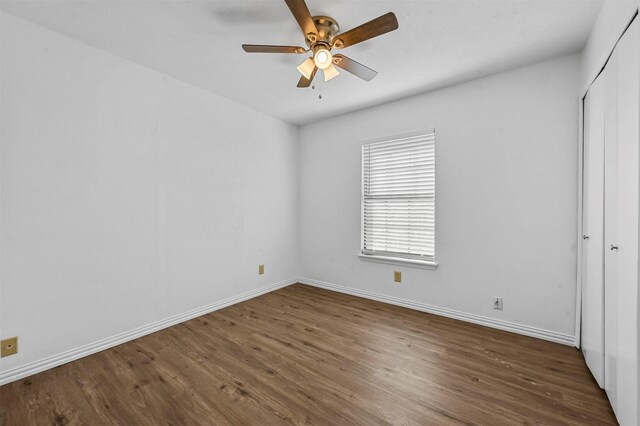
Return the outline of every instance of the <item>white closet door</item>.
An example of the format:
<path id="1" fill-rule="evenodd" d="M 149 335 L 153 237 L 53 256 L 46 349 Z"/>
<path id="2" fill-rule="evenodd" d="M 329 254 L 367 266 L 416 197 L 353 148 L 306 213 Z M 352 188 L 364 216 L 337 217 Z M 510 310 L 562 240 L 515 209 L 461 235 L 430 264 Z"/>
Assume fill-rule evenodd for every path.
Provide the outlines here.
<path id="1" fill-rule="evenodd" d="M 616 49 L 599 78 L 603 80 L 605 101 L 604 120 L 604 240 L 604 350 L 605 357 L 604 380 L 604 387 L 615 411 L 616 404 L 617 382 L 618 309 L 617 286 L 617 251 L 610 249 L 617 244 L 618 168 L 618 133 L 617 129 L 618 119 L 617 115 L 618 105 L 618 62 Z"/>
<path id="2" fill-rule="evenodd" d="M 618 231 L 617 271 L 618 315 L 618 385 L 616 407 L 616 414 L 621 425 L 638 425 L 640 421 L 639 392 L 638 388 L 640 379 L 638 369 L 639 332 L 638 313 L 639 296 L 638 291 L 638 239 L 640 162 L 640 25 L 637 17 L 618 44 L 618 194 L 619 203 L 617 209 Z"/>
<path id="3" fill-rule="evenodd" d="M 582 305 L 582 349 L 586 362 L 599 385 L 604 388 L 604 296 L 603 277 L 604 196 L 604 87 L 602 78 L 598 78 L 592 85 L 585 99 L 584 110 L 584 148 L 583 227 L 585 238 L 583 242 Z"/>

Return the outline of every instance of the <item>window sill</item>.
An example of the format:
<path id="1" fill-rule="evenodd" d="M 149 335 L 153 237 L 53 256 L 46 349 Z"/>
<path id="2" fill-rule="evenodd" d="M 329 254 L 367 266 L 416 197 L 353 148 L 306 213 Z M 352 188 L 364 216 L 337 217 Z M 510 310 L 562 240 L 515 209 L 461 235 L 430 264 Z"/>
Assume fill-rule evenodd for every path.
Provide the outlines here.
<path id="1" fill-rule="evenodd" d="M 418 260 L 384 256 L 378 255 L 367 255 L 360 253 L 358 255 L 361 260 L 371 262 L 390 264 L 398 265 L 423 269 L 434 270 L 437 268 L 438 264 L 434 262 L 431 262 Z"/>

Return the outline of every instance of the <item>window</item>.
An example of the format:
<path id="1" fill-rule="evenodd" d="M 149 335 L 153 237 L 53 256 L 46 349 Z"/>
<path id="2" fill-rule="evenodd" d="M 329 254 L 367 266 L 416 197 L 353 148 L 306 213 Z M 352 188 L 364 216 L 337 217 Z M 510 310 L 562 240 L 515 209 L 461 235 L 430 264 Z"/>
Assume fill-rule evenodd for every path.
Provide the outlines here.
<path id="1" fill-rule="evenodd" d="M 435 267 L 435 130 L 427 133 L 380 142 L 362 145 L 362 250 L 361 257 L 366 260 L 397 261 Z"/>

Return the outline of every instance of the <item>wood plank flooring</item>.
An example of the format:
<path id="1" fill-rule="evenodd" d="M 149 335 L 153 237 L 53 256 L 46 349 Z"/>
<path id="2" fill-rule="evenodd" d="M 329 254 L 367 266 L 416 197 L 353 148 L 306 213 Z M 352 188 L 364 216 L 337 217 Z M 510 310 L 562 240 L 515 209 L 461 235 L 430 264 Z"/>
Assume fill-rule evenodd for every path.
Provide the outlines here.
<path id="1" fill-rule="evenodd" d="M 0 424 L 7 425 L 117 424 L 126 425 L 272 425 L 285 424 L 350 425 L 506 425 L 510 424 L 581 425 L 617 424 L 608 402 L 588 371 L 578 349 L 346 295 L 297 284 L 172 327 L 39 374 L 0 387 Z"/>

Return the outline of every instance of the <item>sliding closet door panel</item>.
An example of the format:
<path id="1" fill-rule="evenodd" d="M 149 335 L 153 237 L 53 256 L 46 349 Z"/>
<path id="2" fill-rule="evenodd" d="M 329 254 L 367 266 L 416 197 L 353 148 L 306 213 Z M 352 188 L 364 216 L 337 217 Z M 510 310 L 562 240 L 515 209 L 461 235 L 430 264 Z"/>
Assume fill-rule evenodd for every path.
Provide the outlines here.
<path id="1" fill-rule="evenodd" d="M 618 199 L 617 195 L 618 175 L 618 137 L 617 128 L 618 120 L 617 116 L 618 102 L 618 75 L 617 51 L 614 51 L 606 67 L 599 78 L 603 80 L 605 101 L 604 118 L 604 256 L 604 316 L 605 368 L 604 372 L 605 382 L 605 389 L 615 411 L 616 406 L 617 376 L 618 314 L 617 281 L 617 250 L 611 250 L 617 243 L 617 211 Z"/>
<path id="2" fill-rule="evenodd" d="M 603 280 L 604 196 L 604 91 L 603 80 L 598 78 L 591 87 L 585 99 L 584 160 L 583 230 L 586 238 L 583 242 L 582 307 L 582 348 L 586 362 L 599 385 L 604 388 L 604 295 Z"/>
<path id="3" fill-rule="evenodd" d="M 640 140 L 640 25 L 637 18 L 621 39 L 617 47 L 618 59 L 618 195 L 619 202 L 617 211 L 618 221 L 618 312 L 618 368 L 617 414 L 619 422 L 623 425 L 637 425 L 639 421 L 638 362 L 638 241 L 639 196 Z"/>

